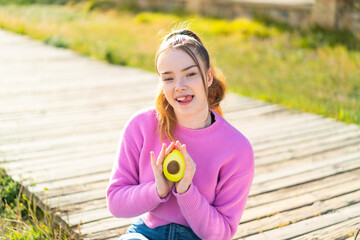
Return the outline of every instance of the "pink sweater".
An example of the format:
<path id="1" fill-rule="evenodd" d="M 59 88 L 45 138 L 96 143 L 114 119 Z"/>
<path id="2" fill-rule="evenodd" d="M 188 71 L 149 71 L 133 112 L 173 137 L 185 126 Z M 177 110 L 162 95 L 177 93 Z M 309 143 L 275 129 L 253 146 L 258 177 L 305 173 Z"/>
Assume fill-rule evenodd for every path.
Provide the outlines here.
<path id="1" fill-rule="evenodd" d="M 153 228 L 171 223 L 176 223 L 191 227 L 194 232 L 202 239 L 211 239 L 222 240 L 231 239 L 237 229 L 248 197 L 254 174 L 254 158 L 252 148 L 248 140 L 222 117 L 214 112 L 215 122 L 207 128 L 197 130 L 187 129 L 177 124 L 174 133 L 175 138 L 187 146 L 187 150 L 196 164 L 196 172 L 189 190 L 183 194 L 176 193 L 175 188 L 163 200 L 158 196 L 150 160 L 150 151 L 154 151 L 156 158 L 161 150 L 161 144 L 159 136 L 156 132 L 158 124 L 155 109 L 148 109 L 137 114 L 131 119 L 123 130 L 107 191 L 107 202 L 109 210 L 114 216 L 123 218 L 139 216 L 143 214 L 142 219 L 148 227 Z M 169 146 L 170 142 L 166 139 L 165 143 Z"/>

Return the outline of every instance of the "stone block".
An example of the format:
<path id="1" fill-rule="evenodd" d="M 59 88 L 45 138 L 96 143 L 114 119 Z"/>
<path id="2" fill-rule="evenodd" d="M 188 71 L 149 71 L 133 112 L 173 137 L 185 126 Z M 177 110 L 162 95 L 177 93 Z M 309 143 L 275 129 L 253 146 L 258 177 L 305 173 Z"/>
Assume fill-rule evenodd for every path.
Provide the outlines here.
<path id="1" fill-rule="evenodd" d="M 327 28 L 335 28 L 336 26 L 337 3 L 337 1 L 339 0 L 315 0 L 315 2 L 313 6 L 311 18 L 311 22 L 320 26 Z"/>

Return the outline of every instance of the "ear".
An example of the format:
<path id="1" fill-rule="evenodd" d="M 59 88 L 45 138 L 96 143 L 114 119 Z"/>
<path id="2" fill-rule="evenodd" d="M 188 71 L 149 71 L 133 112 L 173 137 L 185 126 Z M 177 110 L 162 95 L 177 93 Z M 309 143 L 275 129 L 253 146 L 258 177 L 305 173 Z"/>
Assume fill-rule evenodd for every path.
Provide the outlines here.
<path id="1" fill-rule="evenodd" d="M 208 70 L 207 75 L 206 73 L 207 81 L 207 86 L 209 87 L 211 86 L 213 82 L 214 72 L 212 68 L 210 67 Z"/>

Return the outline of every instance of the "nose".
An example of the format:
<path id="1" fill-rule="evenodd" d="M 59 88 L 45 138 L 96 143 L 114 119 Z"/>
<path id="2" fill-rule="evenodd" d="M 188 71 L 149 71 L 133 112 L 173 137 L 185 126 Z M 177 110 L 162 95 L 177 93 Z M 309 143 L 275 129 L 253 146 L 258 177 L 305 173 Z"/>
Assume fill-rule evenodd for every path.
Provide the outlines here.
<path id="1" fill-rule="evenodd" d="M 178 78 L 177 79 L 175 89 L 177 91 L 185 90 L 187 88 L 186 83 L 184 78 L 180 77 Z"/>

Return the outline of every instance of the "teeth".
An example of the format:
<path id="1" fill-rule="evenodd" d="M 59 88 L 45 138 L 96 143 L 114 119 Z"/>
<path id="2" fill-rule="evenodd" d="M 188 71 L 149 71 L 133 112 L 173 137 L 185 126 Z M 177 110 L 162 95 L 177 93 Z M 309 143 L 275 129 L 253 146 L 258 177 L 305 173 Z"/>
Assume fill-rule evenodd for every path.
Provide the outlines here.
<path id="1" fill-rule="evenodd" d="M 182 98 L 177 98 L 178 101 L 182 101 L 186 99 L 186 97 L 180 97 Z"/>

